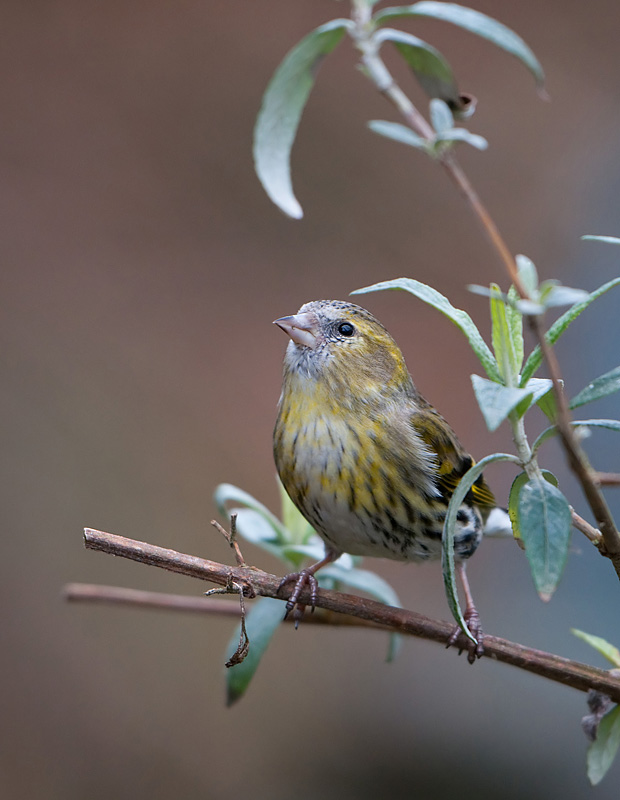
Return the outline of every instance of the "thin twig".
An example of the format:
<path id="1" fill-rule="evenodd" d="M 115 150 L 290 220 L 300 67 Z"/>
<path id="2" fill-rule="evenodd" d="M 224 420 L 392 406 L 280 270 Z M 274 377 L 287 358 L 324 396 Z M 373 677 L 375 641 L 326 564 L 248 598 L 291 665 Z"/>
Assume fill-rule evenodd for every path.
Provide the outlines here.
<path id="1" fill-rule="evenodd" d="M 602 542 L 602 536 L 599 530 L 593 526 L 575 512 L 571 506 L 571 513 L 572 525 L 583 534 L 594 544 L 598 547 L 600 547 Z"/>
<path id="2" fill-rule="evenodd" d="M 218 616 L 233 617 L 238 620 L 240 615 L 240 602 L 227 600 L 217 600 L 212 597 L 184 595 L 138 590 L 124 587 L 79 583 L 70 583 L 63 588 L 63 598 L 70 602 L 128 606 L 140 609 L 149 609 L 170 611 L 191 612 Z M 387 627 L 377 623 L 317 608 L 315 612 L 304 617 L 304 625 L 327 625 L 346 627 L 363 627 L 385 632 L 391 630 Z M 286 619 L 283 612 L 282 621 L 293 625 L 295 620 L 289 615 Z"/>
<path id="3" fill-rule="evenodd" d="M 280 581 L 278 577 L 253 567 L 233 567 L 92 529 L 86 529 L 84 533 L 86 547 L 225 586 L 232 580 L 253 590 L 256 594 L 286 600 L 278 592 Z M 620 680 L 606 671 L 490 635 L 484 635 L 484 656 L 525 670 L 582 691 L 594 689 L 606 694 L 616 702 L 620 702 Z M 419 637 L 445 645 L 453 629 L 453 623 L 435 620 L 408 610 L 391 607 L 369 599 L 343 593 L 320 589 L 316 601 L 317 607 L 377 623 L 394 631 Z M 310 604 L 310 592 L 305 589 L 300 598 L 301 603 Z"/>
<path id="4" fill-rule="evenodd" d="M 594 476 L 594 480 L 601 486 L 620 486 L 620 473 L 596 472 Z"/>

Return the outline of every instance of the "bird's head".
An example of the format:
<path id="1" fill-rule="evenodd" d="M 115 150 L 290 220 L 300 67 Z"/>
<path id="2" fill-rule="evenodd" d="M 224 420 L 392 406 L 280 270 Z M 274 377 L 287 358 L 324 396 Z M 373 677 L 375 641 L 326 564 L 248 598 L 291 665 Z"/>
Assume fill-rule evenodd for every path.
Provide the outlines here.
<path id="1" fill-rule="evenodd" d="M 274 322 L 290 336 L 284 363 L 284 381 L 294 377 L 321 382 L 328 392 L 343 401 L 355 398 L 362 402 L 369 402 L 379 396 L 385 399 L 396 393 L 404 393 L 413 396 L 415 391 L 401 351 L 383 325 L 369 311 L 349 302 L 320 300 L 307 303 L 294 315 L 278 319 Z"/>

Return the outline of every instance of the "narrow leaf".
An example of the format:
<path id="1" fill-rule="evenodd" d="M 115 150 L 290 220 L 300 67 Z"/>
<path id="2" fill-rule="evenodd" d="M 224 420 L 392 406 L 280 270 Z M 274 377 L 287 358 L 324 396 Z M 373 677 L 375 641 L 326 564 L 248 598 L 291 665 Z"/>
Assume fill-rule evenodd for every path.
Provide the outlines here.
<path id="1" fill-rule="evenodd" d="M 254 158 L 256 172 L 265 190 L 273 202 L 285 213 L 294 218 L 302 218 L 303 212 L 293 192 L 290 171 L 290 155 L 301 116 L 314 83 L 317 71 L 323 58 L 331 52 L 341 40 L 345 32 L 352 24 L 351 20 L 335 19 L 317 28 L 300 41 L 287 55 L 276 70 L 266 90 L 254 131 Z"/>
<path id="2" fill-rule="evenodd" d="M 386 605 L 397 607 L 402 607 L 398 596 L 390 584 L 374 572 L 357 568 L 351 569 L 344 569 L 337 564 L 332 564 L 325 567 L 318 573 L 318 577 L 329 577 L 341 584 L 362 591 Z"/>
<path id="3" fill-rule="evenodd" d="M 432 143 L 415 133 L 409 128 L 399 123 L 380 120 L 373 120 L 367 123 L 371 130 L 379 135 L 424 151 L 429 152 Z"/>
<path id="4" fill-rule="evenodd" d="M 501 382 L 501 377 L 494 357 L 471 318 L 466 312 L 453 306 L 446 297 L 431 287 L 414 279 L 406 278 L 401 278 L 382 282 L 350 292 L 352 294 L 361 294 L 390 289 L 399 289 L 407 291 L 415 295 L 419 299 L 440 311 L 452 321 L 466 336 L 473 351 L 480 361 L 487 374 L 492 380 Z"/>
<path id="5" fill-rule="evenodd" d="M 516 387 L 520 366 L 512 341 L 512 331 L 508 321 L 507 306 L 502 297 L 499 286 L 492 284 L 490 304 L 492 327 L 492 339 L 493 349 L 500 373 L 507 387 Z"/>
<path id="6" fill-rule="evenodd" d="M 506 316 L 514 357 L 516 373 L 519 374 L 523 365 L 524 355 L 523 320 L 522 316 L 514 306 L 519 297 L 518 293 L 514 286 L 511 286 L 508 292 L 506 307 Z"/>
<path id="7" fill-rule="evenodd" d="M 598 728 L 596 740 L 589 746 L 587 757 L 587 774 L 592 785 L 597 785 L 603 778 L 612 764 L 620 745 L 620 706 L 616 706 L 603 717 Z"/>
<path id="8" fill-rule="evenodd" d="M 374 18 L 375 22 L 380 24 L 385 21 L 404 16 L 421 16 L 430 17 L 452 23 L 489 41 L 510 54 L 518 58 L 529 70 L 533 75 L 540 90 L 544 82 L 544 73 L 542 67 L 529 47 L 519 36 L 506 26 L 480 12 L 453 3 L 439 2 L 432 2 L 427 0 L 407 6 L 393 7 L 384 9 L 377 13 Z"/>
<path id="9" fill-rule="evenodd" d="M 538 276 L 536 268 L 533 262 L 526 256 L 522 254 L 518 254 L 515 258 L 519 276 L 524 287 L 529 295 L 534 295 L 538 289 Z"/>
<path id="10" fill-rule="evenodd" d="M 241 489 L 231 484 L 219 484 L 214 493 L 214 501 L 219 511 L 225 518 L 229 518 L 231 509 L 226 505 L 229 503 L 240 504 L 257 512 L 272 528 L 277 542 L 282 542 L 286 541 L 285 529 L 282 524 L 271 511 L 248 493 Z"/>
<path id="11" fill-rule="evenodd" d="M 547 341 L 551 344 L 555 344 L 568 327 L 594 300 L 601 296 L 614 287 L 620 285 L 620 278 L 616 278 L 606 283 L 590 294 L 588 298 L 574 305 L 558 318 L 545 335 Z M 522 373 L 521 382 L 522 387 L 528 381 L 541 365 L 542 361 L 542 355 L 539 344 L 535 349 L 531 352 L 527 360 Z"/>
<path id="12" fill-rule="evenodd" d="M 597 378 L 589 384 L 574 397 L 569 404 L 571 409 L 578 407 L 602 398 L 614 393 L 620 390 L 620 366 Z"/>
<path id="13" fill-rule="evenodd" d="M 462 142 L 468 144 L 478 150 L 484 150 L 488 148 L 488 141 L 481 136 L 477 134 L 472 133 L 468 130 L 463 128 L 450 128 L 450 129 L 437 134 L 435 138 L 435 142 L 442 142 L 455 143 Z"/>
<path id="14" fill-rule="evenodd" d="M 519 462 L 517 457 L 511 454 L 497 453 L 488 456 L 472 466 L 461 479 L 450 500 L 444 526 L 442 540 L 442 571 L 448 603 L 454 618 L 461 629 L 472 641 L 476 641 L 467 626 L 462 613 L 459 602 L 455 576 L 454 541 L 458 512 L 466 496 L 477 479 L 489 464 L 501 461 Z"/>
<path id="15" fill-rule="evenodd" d="M 531 401 L 532 393 L 527 389 L 507 386 L 488 380 L 477 375 L 472 375 L 471 379 L 475 395 L 489 431 L 494 431 L 523 400 Z"/>
<path id="16" fill-rule="evenodd" d="M 435 98 L 430 102 L 430 116 L 431 122 L 437 134 L 441 134 L 452 130 L 454 123 L 454 119 L 449 107 L 443 100 Z"/>
<path id="17" fill-rule="evenodd" d="M 545 480 L 531 479 L 520 488 L 517 508 L 518 518 L 518 527 L 526 552 L 535 585 L 541 599 L 548 601 L 557 587 L 567 560 L 571 529 L 571 511 L 565 497 L 557 488 Z"/>
<path id="18" fill-rule="evenodd" d="M 599 428 L 620 432 L 620 421 L 607 419 L 592 419 L 586 420 L 571 421 L 571 425 L 577 428 L 582 427 L 586 428 L 590 427 Z M 532 452 L 535 454 L 544 441 L 557 434 L 557 427 L 553 426 L 543 431 L 537 438 L 532 446 Z"/>
<path id="19" fill-rule="evenodd" d="M 460 108 L 462 101 L 451 67 L 441 53 L 433 47 L 422 40 L 406 32 L 383 27 L 374 34 L 375 41 L 381 43 L 388 41 L 392 43 L 408 66 L 413 72 L 426 94 L 432 98 L 439 98 L 455 108 Z"/>
<path id="20" fill-rule="evenodd" d="M 248 654 L 243 661 L 227 670 L 226 680 L 227 690 L 227 705 L 231 705 L 241 698 L 247 689 L 258 667 L 259 663 L 283 617 L 284 607 L 282 602 L 273 598 L 261 597 L 254 602 L 246 618 L 246 629 L 250 644 Z M 239 640 L 240 626 L 238 626 L 230 641 L 227 650 L 227 660 L 235 651 Z"/>
<path id="21" fill-rule="evenodd" d="M 574 635 L 587 643 L 602 655 L 616 667 L 620 667 L 620 650 L 601 637 L 584 632 L 574 628 L 570 630 Z"/>
<path id="22" fill-rule="evenodd" d="M 605 243 L 616 244 L 620 244 L 620 238 L 612 236 L 598 235 L 583 235 L 580 239 L 587 241 L 597 241 Z"/>

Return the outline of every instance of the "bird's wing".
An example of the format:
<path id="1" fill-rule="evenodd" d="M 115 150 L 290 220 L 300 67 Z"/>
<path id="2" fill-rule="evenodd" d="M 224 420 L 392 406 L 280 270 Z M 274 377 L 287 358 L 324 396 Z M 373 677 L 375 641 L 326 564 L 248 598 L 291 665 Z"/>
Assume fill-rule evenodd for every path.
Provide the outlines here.
<path id="1" fill-rule="evenodd" d="M 474 463 L 472 457 L 465 452 L 454 432 L 440 414 L 429 405 L 424 404 L 410 416 L 410 422 L 427 447 L 436 455 L 439 475 L 436 485 L 448 501 L 462 477 Z M 496 501 L 482 475 L 475 482 L 466 500 L 484 508 L 496 507 Z"/>

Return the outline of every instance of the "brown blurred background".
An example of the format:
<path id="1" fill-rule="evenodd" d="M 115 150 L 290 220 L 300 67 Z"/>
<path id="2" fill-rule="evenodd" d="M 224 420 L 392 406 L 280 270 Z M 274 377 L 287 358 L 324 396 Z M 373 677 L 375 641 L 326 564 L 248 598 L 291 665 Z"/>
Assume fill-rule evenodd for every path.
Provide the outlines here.
<path id="1" fill-rule="evenodd" d="M 246 698 L 231 710 L 224 707 L 223 653 L 233 625 L 230 620 L 64 604 L 62 585 L 75 580 L 198 594 L 208 587 L 160 571 L 83 550 L 81 529 L 90 526 L 223 561 L 231 554 L 210 526 L 213 488 L 221 481 L 234 482 L 277 510 L 271 440 L 285 339 L 270 321 L 318 297 L 339 298 L 370 282 L 405 275 L 429 282 L 476 316 L 488 335 L 486 301 L 465 291 L 466 283 L 505 282 L 492 251 L 444 176 L 421 155 L 368 133 L 367 119 L 396 117 L 359 74 L 347 42 L 323 66 L 294 150 L 294 184 L 306 216 L 300 223 L 287 219 L 268 201 L 252 171 L 251 130 L 265 84 L 285 52 L 310 29 L 348 9 L 329 0 L 122 2 L 5 0 L 0 9 L 2 336 L 3 475 L 1 791 L 6 798 L 224 798 L 249 795 L 258 800 L 393 797 L 586 797 L 583 695 L 486 661 L 474 665 L 426 642 L 407 641 L 396 664 L 384 664 L 384 636 L 307 628 L 280 630 Z M 491 141 L 487 154 L 463 149 L 461 159 L 515 251 L 529 254 L 544 276 L 590 289 L 620 273 L 620 249 L 578 241 L 582 233 L 620 234 L 618 6 L 612 1 L 478 2 L 474 5 L 517 29 L 544 63 L 552 103 L 539 101 L 530 75 L 514 60 L 467 34 L 430 21 L 406 26 L 447 52 L 464 88 L 480 98 L 470 128 Z M 487 631 L 603 666 L 601 659 L 568 632 L 572 625 L 620 643 L 618 582 L 607 565 L 576 534 L 564 582 L 548 606 L 537 600 L 522 553 L 509 541 L 488 541 L 470 566 L 470 576 Z M 475 407 L 468 375 L 480 369 L 457 330 L 441 316 L 406 295 L 391 293 L 363 298 L 400 342 L 419 388 L 442 410 L 476 456 L 511 447 L 508 430 L 489 435 Z M 618 363 L 619 320 L 617 293 L 588 311 L 558 348 L 571 394 Z M 406 606 L 447 618 L 439 569 L 366 562 L 395 585 Z M 600 469 L 619 469 L 618 443 L 597 433 L 589 447 Z M 588 515 L 554 443 L 544 464 L 557 472 L 571 501 Z M 504 503 L 513 473 L 498 467 L 488 478 Z M 585 411 L 590 416 L 618 416 L 618 395 Z M 595 796 L 617 798 L 618 763 Z M 282 567 L 248 545 L 247 558 L 273 572 Z M 398 71 L 408 91 L 422 99 L 412 79 Z"/>

